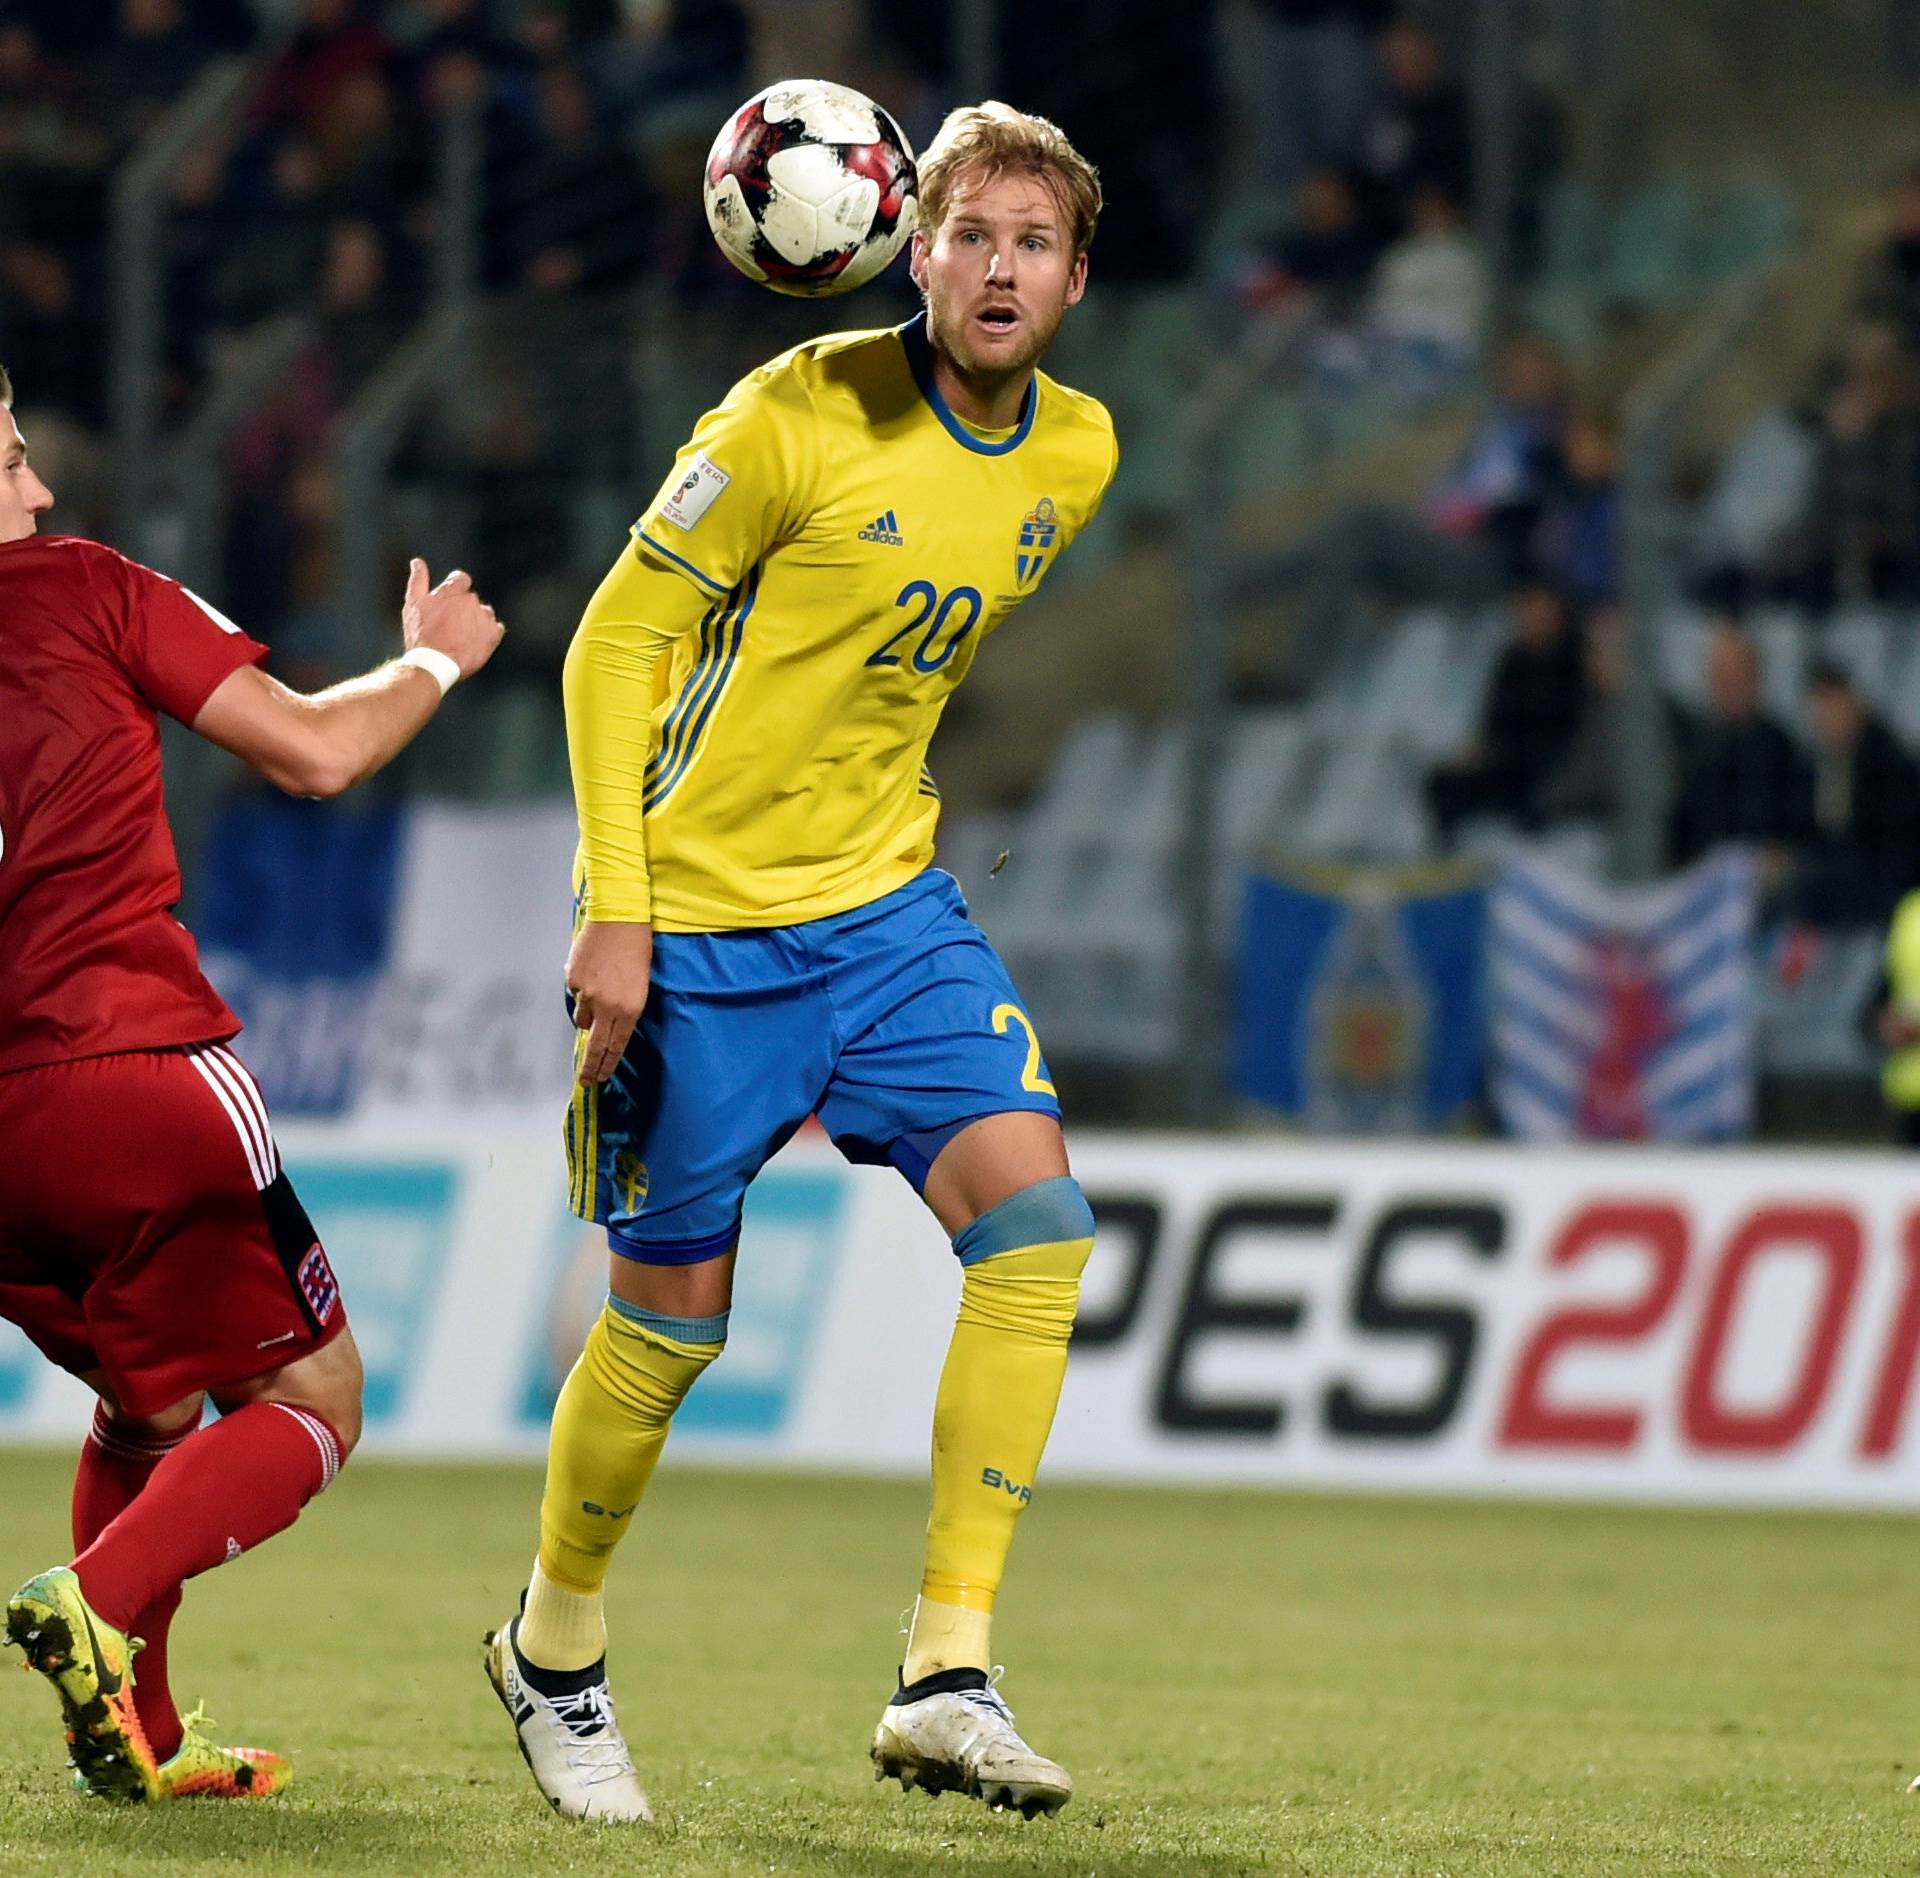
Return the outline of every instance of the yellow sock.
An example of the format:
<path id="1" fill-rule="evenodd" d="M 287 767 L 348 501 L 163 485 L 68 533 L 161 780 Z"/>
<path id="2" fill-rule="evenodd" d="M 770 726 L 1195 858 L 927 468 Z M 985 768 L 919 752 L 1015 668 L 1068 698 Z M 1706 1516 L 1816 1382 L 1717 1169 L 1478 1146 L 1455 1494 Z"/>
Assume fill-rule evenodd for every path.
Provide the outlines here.
<path id="1" fill-rule="evenodd" d="M 536 1561 L 515 1635 L 523 1655 L 542 1667 L 557 1670 L 581 1670 L 598 1661 L 607 1651 L 602 1590 L 578 1591 L 555 1582 Z"/>
<path id="2" fill-rule="evenodd" d="M 1093 1246 L 1089 1214 L 1087 1235 L 990 1252 L 965 1265 L 959 1313 L 937 1394 L 933 1430 L 933 1497 L 925 1569 L 902 1674 L 905 1683 L 955 1667 L 989 1668 L 991 1613 L 1018 1518 L 1028 1500 L 1059 1397 L 1078 1300 L 1079 1277 Z M 967 1235 L 957 1243 L 966 1257 Z"/>
<path id="3" fill-rule="evenodd" d="M 586 1667 L 605 1648 L 597 1601 L 616 1545 L 630 1525 L 665 1442 L 671 1418 L 693 1383 L 724 1346 L 726 1316 L 695 1320 L 666 1319 L 610 1299 L 560 1393 L 553 1415 L 537 1568 L 516 1637 L 529 1662 L 555 1669 Z M 542 1580 L 570 1598 L 539 1595 Z M 580 1653 L 597 1637 L 601 1646 L 583 1658 Z M 590 1610 L 575 1600 L 595 1600 Z"/>

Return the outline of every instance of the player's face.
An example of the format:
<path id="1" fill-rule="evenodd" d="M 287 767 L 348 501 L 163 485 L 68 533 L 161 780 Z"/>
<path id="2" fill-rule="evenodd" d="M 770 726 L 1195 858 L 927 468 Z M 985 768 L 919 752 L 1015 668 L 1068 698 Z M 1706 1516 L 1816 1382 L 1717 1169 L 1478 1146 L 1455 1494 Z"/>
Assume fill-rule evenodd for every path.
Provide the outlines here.
<path id="1" fill-rule="evenodd" d="M 959 193 L 930 239 L 923 230 L 914 236 L 910 267 L 915 282 L 927 296 L 929 330 L 934 346 L 966 374 L 1011 378 L 1029 371 L 1047 351 L 1067 311 L 1083 297 L 1087 257 L 1073 253 L 1068 220 L 1053 191 L 1038 177 L 1009 173 Z"/>
<path id="2" fill-rule="evenodd" d="M 37 533 L 37 517 L 53 507 L 53 495 L 26 461 L 26 445 L 10 411 L 0 409 L 0 542 L 19 540 Z"/>

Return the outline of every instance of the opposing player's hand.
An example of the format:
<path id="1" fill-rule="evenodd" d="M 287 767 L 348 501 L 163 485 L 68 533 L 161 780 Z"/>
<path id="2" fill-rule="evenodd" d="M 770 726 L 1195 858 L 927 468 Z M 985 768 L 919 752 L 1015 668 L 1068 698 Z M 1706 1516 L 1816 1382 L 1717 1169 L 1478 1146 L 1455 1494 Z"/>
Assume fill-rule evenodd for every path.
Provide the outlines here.
<path id="1" fill-rule="evenodd" d="M 574 998 L 574 1023 L 588 1034 L 578 1074 L 582 1084 L 605 1082 L 619 1062 L 646 1002 L 650 980 L 652 929 L 649 924 L 587 921 L 581 925 L 572 943 L 566 970 L 566 983 Z"/>
<path id="2" fill-rule="evenodd" d="M 504 633 L 492 607 L 482 602 L 465 571 L 456 570 L 430 589 L 427 563 L 416 557 L 411 562 L 402 612 L 403 641 L 408 651 L 420 645 L 443 653 L 457 661 L 462 677 L 470 677 L 488 662 Z"/>

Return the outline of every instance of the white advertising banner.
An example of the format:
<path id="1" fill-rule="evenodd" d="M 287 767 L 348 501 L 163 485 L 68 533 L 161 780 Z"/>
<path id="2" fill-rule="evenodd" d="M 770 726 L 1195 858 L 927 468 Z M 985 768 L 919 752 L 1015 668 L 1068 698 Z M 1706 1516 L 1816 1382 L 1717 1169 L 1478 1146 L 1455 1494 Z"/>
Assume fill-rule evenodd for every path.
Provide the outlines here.
<path id="1" fill-rule="evenodd" d="M 1068 1381 L 1048 1458 L 1048 1475 L 1797 1504 L 1920 1506 L 1920 1432 L 1912 1399 L 1920 1344 L 1920 1165 L 1892 1155 L 1526 1150 L 1488 1146 L 1337 1147 L 1081 1134 L 1074 1161 L 1100 1225 Z M 604 1237 L 565 1213 L 558 1131 L 380 1130 L 359 1124 L 284 1128 L 285 1160 L 336 1264 L 367 1366 L 370 1451 L 538 1455 L 553 1394 L 605 1292 Z M 750 1196 L 729 1349 L 682 1408 L 673 1443 L 680 1455 L 919 1473 L 959 1275 L 941 1234 L 903 1182 L 886 1170 L 847 1168 L 822 1141 L 802 1139 L 773 1162 Z M 86 1396 L 0 1325 L 0 1439 L 79 1434 Z"/>

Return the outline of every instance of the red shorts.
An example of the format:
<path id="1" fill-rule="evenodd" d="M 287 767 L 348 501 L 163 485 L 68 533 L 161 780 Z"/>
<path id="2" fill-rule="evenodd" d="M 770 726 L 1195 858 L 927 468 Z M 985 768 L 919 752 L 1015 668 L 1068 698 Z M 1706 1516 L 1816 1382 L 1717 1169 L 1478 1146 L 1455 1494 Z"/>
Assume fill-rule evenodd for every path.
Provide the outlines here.
<path id="1" fill-rule="evenodd" d="M 77 1374 L 102 1369 L 115 1400 L 128 1414 L 150 1415 L 199 1391 L 238 1383 L 280 1367 L 330 1342 L 347 1321 L 336 1282 L 316 1233 L 280 1165 L 266 1105 L 250 1075 L 223 1045 L 106 1055 L 0 1074 L 0 1315 L 16 1323 L 54 1363 Z"/>

